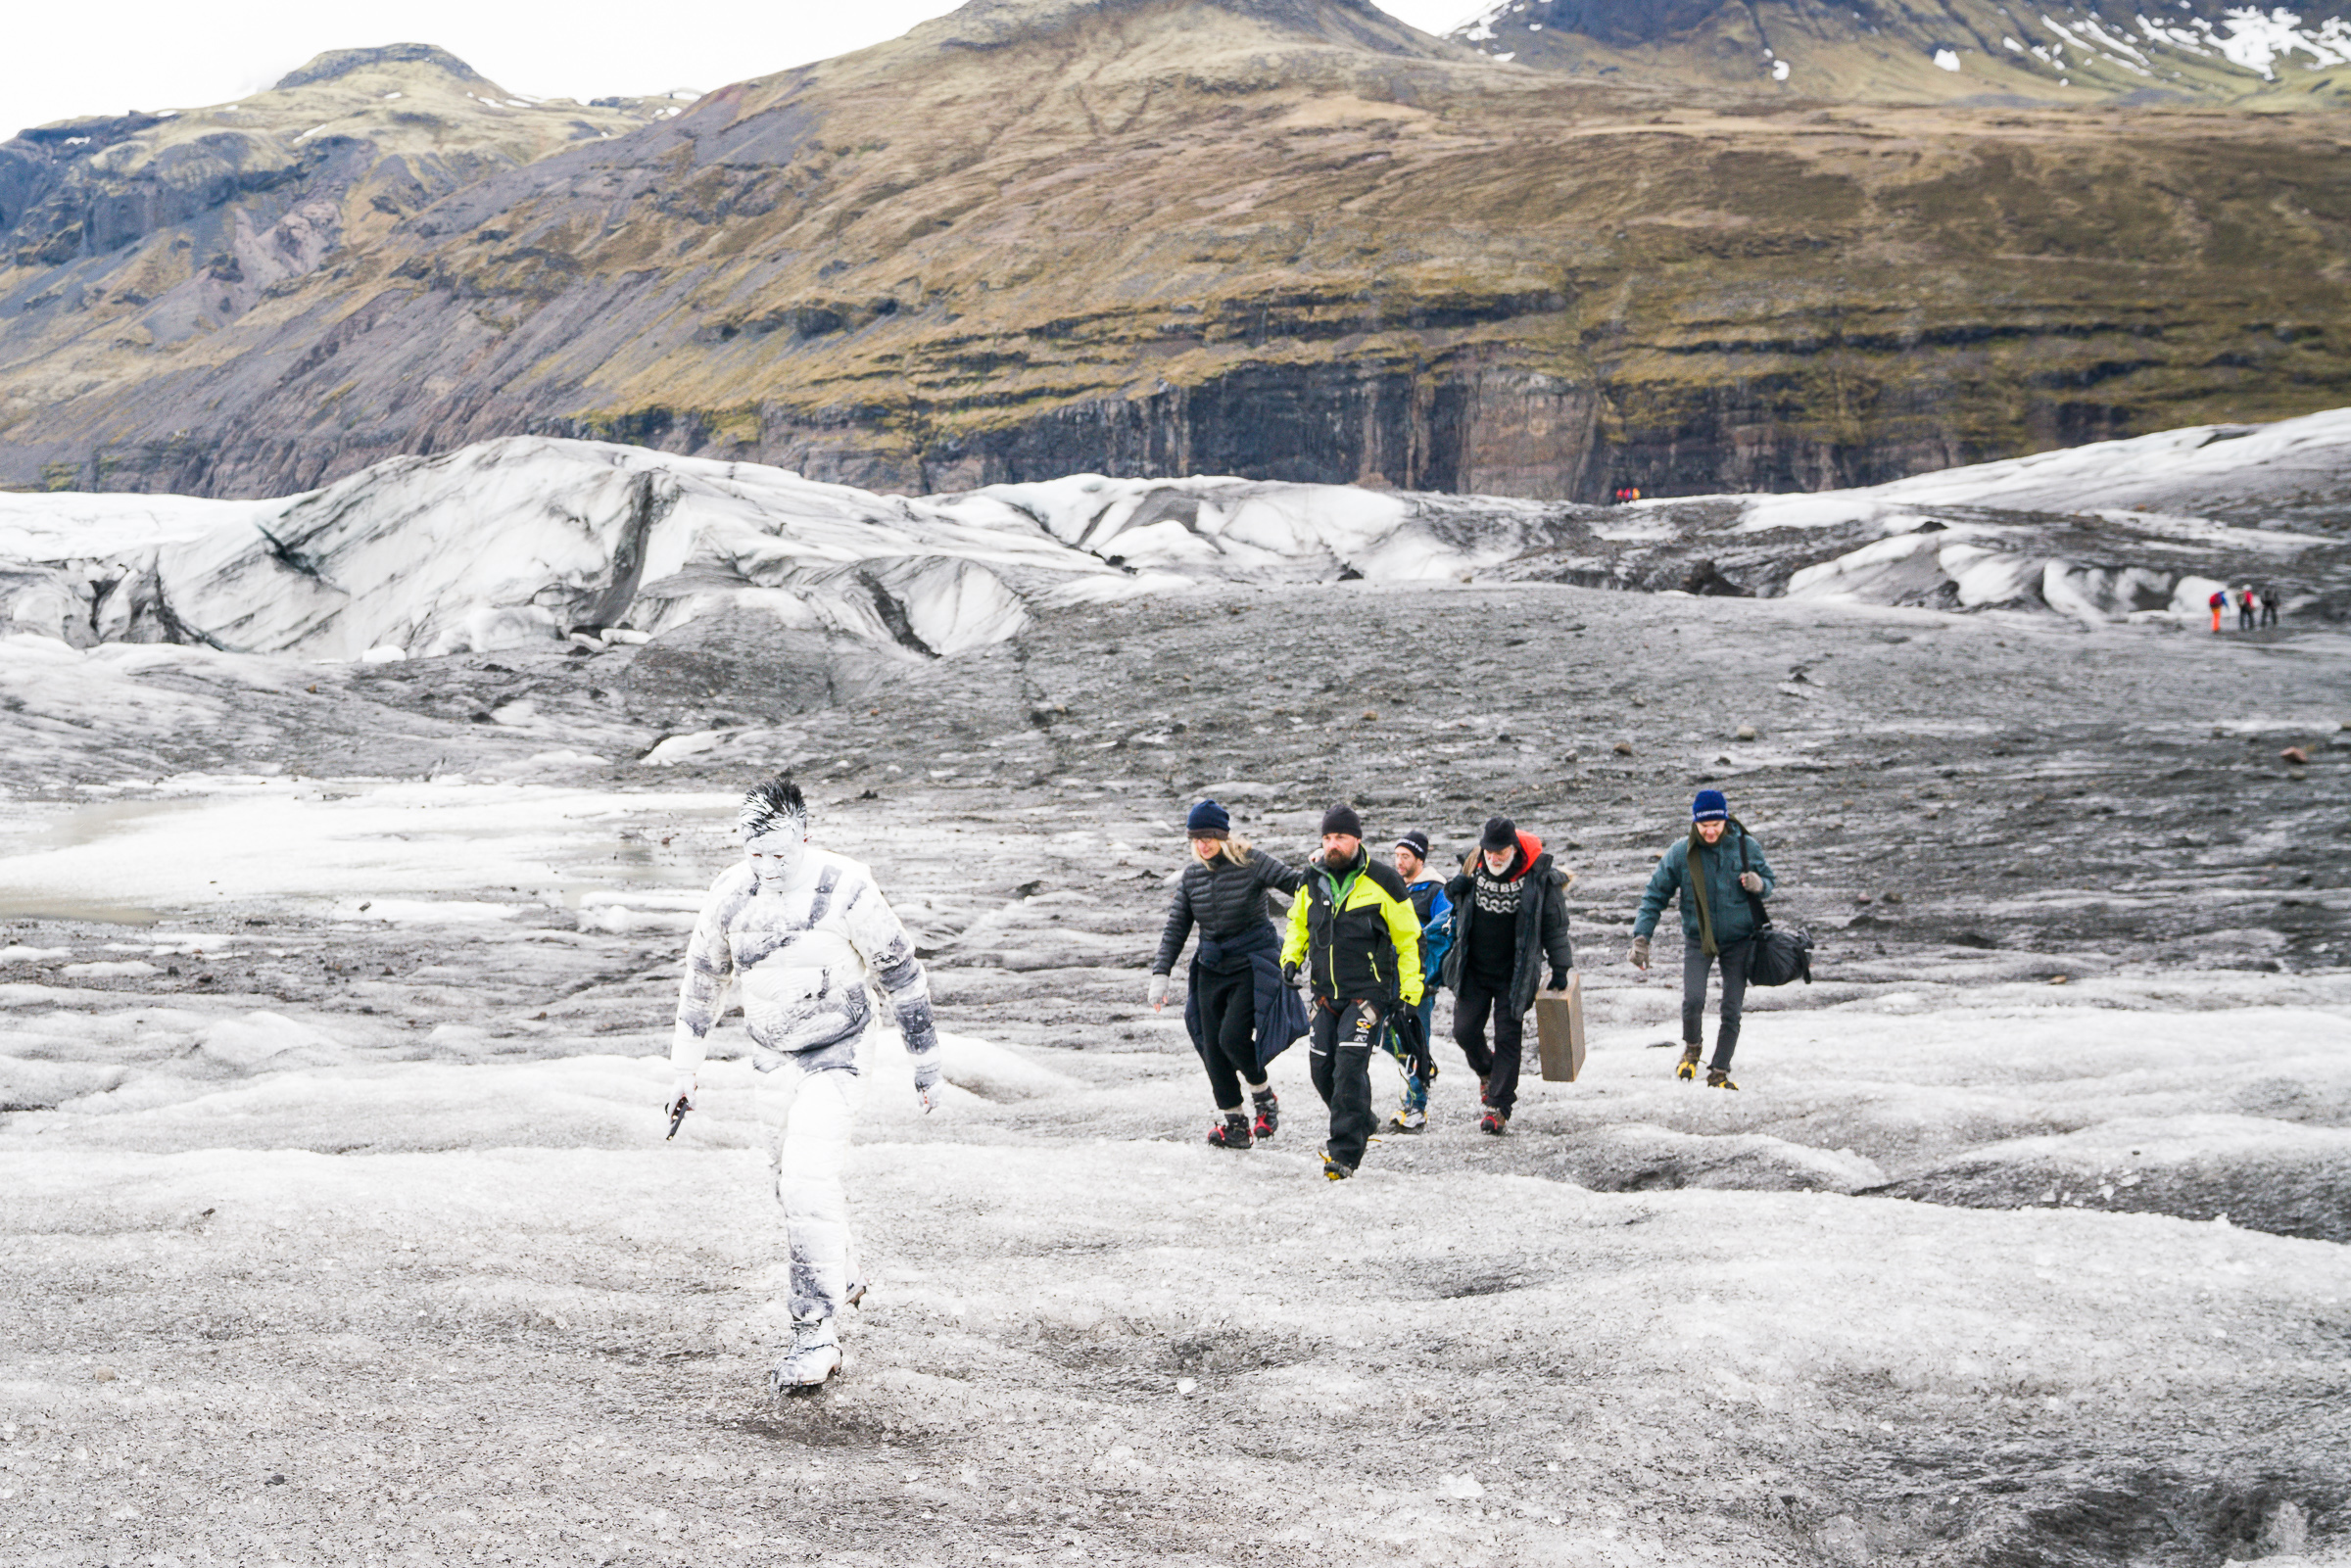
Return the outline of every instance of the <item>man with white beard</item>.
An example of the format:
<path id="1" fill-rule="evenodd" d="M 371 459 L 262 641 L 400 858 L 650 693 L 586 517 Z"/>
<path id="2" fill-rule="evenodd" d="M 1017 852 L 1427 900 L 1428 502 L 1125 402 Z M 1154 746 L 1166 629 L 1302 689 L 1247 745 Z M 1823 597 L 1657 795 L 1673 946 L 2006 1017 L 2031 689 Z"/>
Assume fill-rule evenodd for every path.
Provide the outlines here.
<path id="1" fill-rule="evenodd" d="M 907 934 L 863 864 L 809 845 L 807 804 L 788 775 L 755 785 L 745 796 L 739 823 L 747 853 L 714 880 L 691 940 L 671 1051 L 675 1079 L 667 1110 L 673 1119 L 694 1105 L 696 1075 L 731 980 L 740 979 L 777 1195 L 786 1212 L 793 1339 L 768 1380 L 775 1395 L 813 1391 L 840 1370 L 837 1314 L 860 1296 L 840 1173 L 863 1076 L 862 1047 L 872 1033 L 874 986 L 887 993 L 913 1060 L 915 1089 L 926 1113 L 939 1098 L 940 1060 L 926 978 Z"/>

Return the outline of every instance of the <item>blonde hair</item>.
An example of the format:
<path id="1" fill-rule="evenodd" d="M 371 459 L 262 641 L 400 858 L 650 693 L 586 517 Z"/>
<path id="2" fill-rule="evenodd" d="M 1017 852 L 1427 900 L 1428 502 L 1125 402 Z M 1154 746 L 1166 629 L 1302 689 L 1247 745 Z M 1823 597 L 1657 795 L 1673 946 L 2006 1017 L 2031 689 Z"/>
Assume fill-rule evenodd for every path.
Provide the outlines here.
<path id="1" fill-rule="evenodd" d="M 1218 840 L 1218 852 L 1236 866 L 1245 865 L 1252 850 L 1251 842 L 1243 837 L 1229 834 Z"/>

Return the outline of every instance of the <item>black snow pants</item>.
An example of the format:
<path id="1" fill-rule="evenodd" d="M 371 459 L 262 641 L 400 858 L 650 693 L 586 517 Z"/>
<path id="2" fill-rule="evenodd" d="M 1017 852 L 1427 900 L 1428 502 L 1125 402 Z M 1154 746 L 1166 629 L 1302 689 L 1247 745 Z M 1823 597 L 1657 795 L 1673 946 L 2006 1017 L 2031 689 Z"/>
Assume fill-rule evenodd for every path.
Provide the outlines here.
<path id="1" fill-rule="evenodd" d="M 1511 1009 L 1506 987 L 1493 990 L 1464 965 L 1455 1002 L 1454 1037 L 1474 1074 L 1485 1081 L 1484 1102 L 1507 1117 L 1512 1113 L 1522 1061 L 1524 1018 Z M 1493 1048 L 1488 1048 L 1484 1036 L 1490 1013 L 1493 1026 Z"/>
<path id="2" fill-rule="evenodd" d="M 1739 1038 L 1744 998 L 1754 942 L 1751 937 L 1719 947 L 1721 981 L 1720 1022 L 1710 1069 L 1728 1071 Z M 1688 937 L 1684 950 L 1683 1042 L 1693 1046 L 1703 1042 L 1703 1022 L 1708 971 L 1716 961 L 1709 959 L 1698 937 Z"/>
<path id="3" fill-rule="evenodd" d="M 1330 1158 L 1351 1170 L 1360 1164 L 1374 1126 L 1368 1071 L 1369 1055 L 1379 1036 L 1382 1014 L 1380 1003 L 1367 999 L 1332 1000 L 1318 996 L 1313 1001 L 1310 1040 L 1310 1067 L 1314 1086 L 1330 1111 L 1330 1131 L 1325 1150 Z"/>
<path id="4" fill-rule="evenodd" d="M 1256 1005 L 1253 966 L 1245 966 L 1229 974 L 1199 968 L 1203 988 L 1200 1004 L 1204 1050 L 1202 1054 L 1218 1108 L 1230 1114 L 1243 1108 L 1243 1082 L 1263 1082 L 1255 1042 Z"/>

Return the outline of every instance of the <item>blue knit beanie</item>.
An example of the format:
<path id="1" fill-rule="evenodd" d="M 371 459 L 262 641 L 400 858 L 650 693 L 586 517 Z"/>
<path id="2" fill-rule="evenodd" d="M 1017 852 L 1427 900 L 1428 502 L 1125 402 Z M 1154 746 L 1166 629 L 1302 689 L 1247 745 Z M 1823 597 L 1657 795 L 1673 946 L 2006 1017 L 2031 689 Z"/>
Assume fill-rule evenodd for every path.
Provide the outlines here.
<path id="1" fill-rule="evenodd" d="M 1187 833 L 1193 836 L 1228 836 L 1230 824 L 1226 809 L 1213 799 L 1205 799 L 1192 808 L 1187 819 Z"/>
<path id="2" fill-rule="evenodd" d="M 1692 817 L 1694 822 L 1716 821 L 1726 821 L 1729 815 L 1726 797 L 1720 790 L 1704 789 L 1698 792 L 1693 802 Z"/>

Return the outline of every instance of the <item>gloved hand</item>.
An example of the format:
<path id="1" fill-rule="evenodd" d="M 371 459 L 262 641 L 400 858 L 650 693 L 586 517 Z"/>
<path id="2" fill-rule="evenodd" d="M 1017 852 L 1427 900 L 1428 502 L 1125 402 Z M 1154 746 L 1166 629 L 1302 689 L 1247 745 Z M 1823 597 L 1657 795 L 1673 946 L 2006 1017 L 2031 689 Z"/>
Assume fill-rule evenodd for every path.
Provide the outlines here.
<path id="1" fill-rule="evenodd" d="M 1566 989 L 1568 976 L 1566 970 L 1555 969 L 1551 972 L 1546 989 L 1556 992 Z"/>
<path id="2" fill-rule="evenodd" d="M 671 1091 L 663 1106 L 663 1115 L 674 1116 L 682 1103 L 689 1112 L 697 1108 L 695 1097 L 696 1086 L 694 1076 L 687 1074 L 679 1074 L 674 1077 Z"/>
<path id="3" fill-rule="evenodd" d="M 928 1115 L 936 1111 L 943 1101 L 943 1081 L 935 1077 L 930 1082 L 916 1081 L 916 1091 L 924 1113 Z"/>
<path id="4" fill-rule="evenodd" d="M 1155 974 L 1150 976 L 1147 991 L 1147 1002 L 1155 1012 L 1163 1009 L 1170 989 L 1170 976 L 1163 974 Z"/>
<path id="5" fill-rule="evenodd" d="M 1285 985 L 1295 988 L 1300 973 L 1300 965 L 1293 961 L 1282 964 L 1282 977 Z"/>
<path id="6" fill-rule="evenodd" d="M 1628 957 L 1628 961 L 1639 970 L 1646 971 L 1651 965 L 1651 938 L 1647 936 L 1637 936 L 1633 939 Z"/>
<path id="7" fill-rule="evenodd" d="M 1740 885 L 1749 892 L 1760 893 L 1762 889 L 1762 881 L 1759 874 L 1750 871 L 1741 873 L 1739 879 Z"/>

